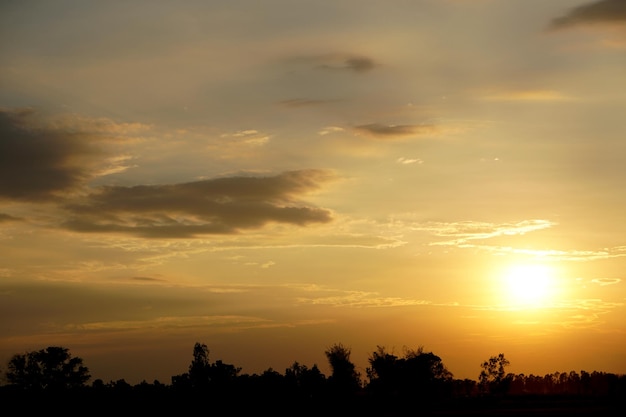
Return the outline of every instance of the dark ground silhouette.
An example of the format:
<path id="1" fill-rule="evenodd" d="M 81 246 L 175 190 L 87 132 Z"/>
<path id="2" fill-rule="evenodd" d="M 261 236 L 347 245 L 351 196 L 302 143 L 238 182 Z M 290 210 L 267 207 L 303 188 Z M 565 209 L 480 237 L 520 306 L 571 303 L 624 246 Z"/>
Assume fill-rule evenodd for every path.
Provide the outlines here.
<path id="1" fill-rule="evenodd" d="M 315 364 L 311 367 L 295 362 L 282 373 L 270 368 L 259 374 L 244 374 L 239 367 L 217 360 L 211 363 L 207 346 L 196 342 L 192 352 L 192 359 L 187 372 L 172 376 L 168 383 L 144 381 L 135 385 L 128 384 L 124 379 L 106 382 L 98 379 L 89 384 L 90 375 L 81 358 L 72 357 L 67 348 L 54 347 L 12 356 L 2 376 L 6 383 L 0 386 L 0 402 L 5 410 L 15 410 L 21 415 L 31 415 L 57 413 L 64 415 L 123 414 L 157 415 L 210 414 L 224 415 L 323 416 L 523 416 L 617 416 L 626 411 L 626 376 L 601 372 L 558 372 L 541 376 L 505 373 L 505 368 L 509 363 L 502 353 L 482 363 L 478 380 L 455 379 L 439 356 L 422 348 L 405 351 L 403 356 L 397 356 L 380 347 L 370 355 L 365 378 L 358 373 L 350 359 L 351 350 L 338 343 L 325 350 L 332 374 L 325 376 Z"/>

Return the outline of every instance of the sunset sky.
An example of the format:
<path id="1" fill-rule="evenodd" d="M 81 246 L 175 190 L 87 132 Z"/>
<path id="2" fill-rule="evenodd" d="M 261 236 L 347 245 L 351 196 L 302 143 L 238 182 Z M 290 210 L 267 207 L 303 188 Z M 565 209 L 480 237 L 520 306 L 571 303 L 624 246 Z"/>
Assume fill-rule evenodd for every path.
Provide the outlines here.
<path id="1" fill-rule="evenodd" d="M 220 359 L 252 374 L 271 368 L 281 372 L 295 361 L 331 374 L 323 351 L 336 342 L 351 348 L 353 361 L 364 376 L 368 356 L 380 345 L 397 354 L 420 347 L 437 354 L 456 378 L 478 379 L 481 362 L 501 352 L 511 361 L 508 372 L 540 375 L 573 370 L 626 372 L 626 0 L 331 0 L 31 1 L 8 0 L 0 2 L 0 371 L 13 354 L 61 345 L 85 360 L 93 379 L 171 383 L 170 376 L 187 372 L 195 341 L 208 345 L 211 361 Z"/>

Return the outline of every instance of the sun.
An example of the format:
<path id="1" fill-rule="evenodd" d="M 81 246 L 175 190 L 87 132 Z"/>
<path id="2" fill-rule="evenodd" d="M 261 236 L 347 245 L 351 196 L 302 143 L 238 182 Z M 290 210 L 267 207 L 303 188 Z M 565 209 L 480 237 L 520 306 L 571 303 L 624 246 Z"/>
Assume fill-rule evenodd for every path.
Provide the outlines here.
<path id="1" fill-rule="evenodd" d="M 552 294 L 554 284 L 553 271 L 549 266 L 541 264 L 522 264 L 510 266 L 504 273 L 504 278 L 505 290 L 509 299 L 509 303 L 515 306 L 536 307 L 540 307 L 547 304 Z"/>

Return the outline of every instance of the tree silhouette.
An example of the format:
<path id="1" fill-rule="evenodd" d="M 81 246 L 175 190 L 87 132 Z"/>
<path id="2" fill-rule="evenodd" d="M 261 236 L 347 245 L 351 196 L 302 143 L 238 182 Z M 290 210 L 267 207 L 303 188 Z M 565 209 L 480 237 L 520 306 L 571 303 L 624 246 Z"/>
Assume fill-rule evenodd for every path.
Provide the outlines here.
<path id="1" fill-rule="evenodd" d="M 332 372 L 329 378 L 329 383 L 334 390 L 338 393 L 346 395 L 354 392 L 361 386 L 360 375 L 356 370 L 355 366 L 350 360 L 351 349 L 346 347 L 345 348 L 341 343 L 333 345 L 326 350 L 325 354 L 329 362 Z"/>
<path id="2" fill-rule="evenodd" d="M 510 363 L 505 357 L 503 353 L 498 354 L 500 355 L 490 357 L 489 359 L 481 364 L 482 371 L 479 376 L 479 384 L 483 392 L 487 392 L 491 394 L 505 394 L 508 390 L 511 379 L 506 376 L 505 367 L 510 365 Z"/>
<path id="3" fill-rule="evenodd" d="M 384 347 L 378 346 L 377 350 L 370 355 L 369 360 L 370 365 L 367 369 L 367 374 L 370 380 L 368 387 L 371 392 L 380 399 L 393 400 L 410 398 L 420 401 L 423 405 L 452 392 L 452 375 L 444 365 L 440 357 L 430 352 L 425 352 L 421 347 L 415 350 L 406 349 L 403 359 L 387 352 Z"/>
<path id="4" fill-rule="evenodd" d="M 300 364 L 296 361 L 290 367 L 285 370 L 285 378 L 287 385 L 291 389 L 294 394 L 300 398 L 307 399 L 317 399 L 322 393 L 326 379 L 315 363 L 312 368 Z"/>
<path id="5" fill-rule="evenodd" d="M 370 366 L 366 369 L 366 373 L 369 379 L 369 383 L 368 387 L 375 393 L 386 396 L 394 396 L 398 394 L 400 389 L 400 371 L 399 361 L 402 361 L 397 356 L 387 352 L 385 347 L 377 346 L 377 350 L 372 353 L 368 359 Z"/>
<path id="6" fill-rule="evenodd" d="M 197 342 L 194 346 L 193 351 L 193 358 L 189 368 L 189 382 L 194 389 L 199 389 L 208 387 L 210 380 L 209 350 L 205 344 L 201 344 Z"/>
<path id="7" fill-rule="evenodd" d="M 219 392 L 223 393 L 228 387 L 230 389 L 242 369 L 231 364 L 227 364 L 220 360 L 210 363 L 209 358 L 209 350 L 206 345 L 196 342 L 193 349 L 193 357 L 188 372 L 183 374 L 172 376 L 172 386 L 179 391 L 186 391 L 190 390 L 198 392 L 203 392 L 209 390 L 216 393 Z"/>
<path id="8" fill-rule="evenodd" d="M 425 352 L 421 346 L 416 350 L 408 350 L 405 354 L 406 382 L 408 386 L 416 390 L 422 397 L 431 399 L 442 396 L 445 392 L 446 384 L 452 380 L 453 375 L 445 366 L 440 357 L 431 352 Z"/>
<path id="9" fill-rule="evenodd" d="M 72 357 L 68 348 L 52 346 L 41 350 L 14 355 L 9 361 L 7 368 L 6 377 L 10 384 L 21 388 L 35 390 L 46 390 L 67 389 L 81 387 L 90 379 L 89 369 L 83 365 L 83 360 L 78 357 Z"/>

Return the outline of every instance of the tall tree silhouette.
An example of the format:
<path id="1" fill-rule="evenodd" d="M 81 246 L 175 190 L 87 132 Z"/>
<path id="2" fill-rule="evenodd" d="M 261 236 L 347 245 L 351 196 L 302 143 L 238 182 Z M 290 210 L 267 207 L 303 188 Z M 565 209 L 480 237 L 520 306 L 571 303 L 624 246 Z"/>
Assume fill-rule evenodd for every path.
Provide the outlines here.
<path id="1" fill-rule="evenodd" d="M 481 364 L 482 370 L 479 375 L 479 384 L 483 392 L 487 392 L 491 394 L 505 394 L 509 387 L 512 378 L 507 378 L 505 367 L 510 365 L 510 363 L 505 357 L 503 353 L 501 353 L 496 356 L 492 356 L 486 361 Z"/>
<path id="2" fill-rule="evenodd" d="M 68 348 L 51 346 L 44 349 L 15 355 L 10 359 L 7 367 L 6 378 L 10 384 L 26 389 L 41 389 L 46 390 L 75 388 L 83 386 L 90 378 L 89 369 L 83 365 L 83 360 L 78 357 L 72 357 Z"/>
<path id="3" fill-rule="evenodd" d="M 350 360 L 351 350 L 340 343 L 333 345 L 326 350 L 325 353 L 332 371 L 331 375 L 328 379 L 331 388 L 340 394 L 345 395 L 352 393 L 359 389 L 361 384 L 360 379 L 360 373 L 357 372 L 355 366 Z"/>
<path id="4" fill-rule="evenodd" d="M 189 380 L 192 388 L 199 389 L 208 387 L 210 380 L 210 372 L 209 351 L 206 344 L 201 344 L 197 342 L 194 346 L 193 351 L 193 358 L 189 368 Z"/>

